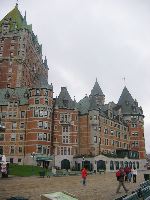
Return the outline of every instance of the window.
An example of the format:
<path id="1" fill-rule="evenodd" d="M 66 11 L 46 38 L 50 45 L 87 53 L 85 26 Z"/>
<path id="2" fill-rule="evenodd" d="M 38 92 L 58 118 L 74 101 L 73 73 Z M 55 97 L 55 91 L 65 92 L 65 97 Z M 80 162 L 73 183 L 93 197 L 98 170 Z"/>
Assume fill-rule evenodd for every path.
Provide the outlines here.
<path id="1" fill-rule="evenodd" d="M 43 122 L 43 125 L 44 129 L 48 129 L 48 122 Z"/>
<path id="2" fill-rule="evenodd" d="M 21 111 L 21 118 L 24 118 L 25 116 L 25 111 Z"/>
<path id="3" fill-rule="evenodd" d="M 127 139 L 127 135 L 124 135 L 124 139 L 126 140 Z"/>
<path id="4" fill-rule="evenodd" d="M 132 123 L 131 127 L 134 128 L 138 127 L 137 126 L 137 124 L 136 123 Z"/>
<path id="5" fill-rule="evenodd" d="M 60 154 L 63 155 L 71 155 L 71 148 L 69 147 L 61 147 L 60 150 Z"/>
<path id="6" fill-rule="evenodd" d="M 64 147 L 64 155 L 67 155 L 67 147 Z"/>
<path id="7" fill-rule="evenodd" d="M 43 111 L 43 114 L 46 118 L 48 115 L 48 111 Z"/>
<path id="8" fill-rule="evenodd" d="M 93 126 L 93 128 L 96 132 L 97 130 L 97 126 Z"/>
<path id="9" fill-rule="evenodd" d="M 14 53 L 12 52 L 10 52 L 10 57 L 13 57 Z"/>
<path id="10" fill-rule="evenodd" d="M 51 134 L 48 134 L 48 141 L 51 141 Z"/>
<path id="11" fill-rule="evenodd" d="M 20 123 L 20 128 L 25 128 L 25 123 Z"/>
<path id="12" fill-rule="evenodd" d="M 10 146 L 10 154 L 14 154 L 15 152 L 15 147 L 14 146 Z"/>
<path id="13" fill-rule="evenodd" d="M 0 46 L 0 51 L 2 51 L 3 50 L 3 46 Z"/>
<path id="14" fill-rule="evenodd" d="M 39 112 L 39 116 L 42 117 L 43 117 L 43 110 L 40 110 Z"/>
<path id="15" fill-rule="evenodd" d="M 38 140 L 43 140 L 43 133 L 38 133 Z"/>
<path id="16" fill-rule="evenodd" d="M 19 135 L 19 140 L 24 140 L 24 135 L 22 134 Z"/>
<path id="17" fill-rule="evenodd" d="M 108 129 L 106 127 L 104 130 L 105 135 L 106 134 L 108 134 Z"/>
<path id="18" fill-rule="evenodd" d="M 72 154 L 71 153 L 71 151 L 69 147 L 68 148 L 68 155 Z"/>
<path id="19" fill-rule="evenodd" d="M 7 114 L 3 112 L 2 114 L 2 118 L 6 118 Z"/>
<path id="20" fill-rule="evenodd" d="M 68 100 L 63 100 L 63 103 L 64 107 L 68 107 Z"/>
<path id="21" fill-rule="evenodd" d="M 138 141 L 135 141 L 132 143 L 132 147 L 138 147 L 139 146 L 139 142 Z"/>
<path id="22" fill-rule="evenodd" d="M 41 121 L 38 122 L 38 127 L 41 128 L 43 128 L 43 122 Z"/>
<path id="23" fill-rule="evenodd" d="M 22 161 L 22 159 L 20 158 L 18 158 L 18 163 L 21 163 Z"/>
<path id="24" fill-rule="evenodd" d="M 69 132 L 69 126 L 63 126 L 62 129 L 63 134 L 65 132 Z"/>
<path id="25" fill-rule="evenodd" d="M 17 122 L 13 122 L 12 125 L 12 129 L 16 129 L 17 127 Z"/>
<path id="26" fill-rule="evenodd" d="M 63 147 L 61 147 L 61 155 L 63 155 Z"/>
<path id="27" fill-rule="evenodd" d="M 60 121 L 63 122 L 70 122 L 70 114 L 60 114 Z"/>
<path id="28" fill-rule="evenodd" d="M 43 154 L 46 154 L 47 153 L 47 149 L 44 145 L 43 147 Z"/>
<path id="29" fill-rule="evenodd" d="M 62 136 L 63 140 L 62 138 L 62 143 L 69 143 L 69 136 L 65 135 Z"/>
<path id="30" fill-rule="evenodd" d="M 17 107 L 18 106 L 18 102 L 14 102 L 14 107 Z"/>
<path id="31" fill-rule="evenodd" d="M 94 115 L 93 119 L 96 120 L 97 120 L 97 115 Z"/>
<path id="32" fill-rule="evenodd" d="M 0 146 L 0 154 L 3 155 L 3 146 Z"/>
<path id="33" fill-rule="evenodd" d="M 37 109 L 35 110 L 34 111 L 34 117 L 38 117 L 39 115 L 39 110 Z"/>
<path id="34" fill-rule="evenodd" d="M 35 100 L 35 104 L 39 104 L 39 99 L 36 98 Z"/>
<path id="35" fill-rule="evenodd" d="M 36 95 L 40 95 L 40 90 L 38 89 L 36 89 Z"/>
<path id="36" fill-rule="evenodd" d="M 134 136 L 138 136 L 138 132 L 132 132 L 133 137 Z"/>
<path id="37" fill-rule="evenodd" d="M 105 139 L 105 145 L 108 145 L 108 139 Z"/>
<path id="38" fill-rule="evenodd" d="M 47 141 L 47 134 L 45 133 L 43 133 L 43 140 L 46 141 Z"/>
<path id="39" fill-rule="evenodd" d="M 12 133 L 11 136 L 11 141 L 16 141 L 16 133 Z"/>
<path id="40" fill-rule="evenodd" d="M 110 130 L 111 135 L 114 135 L 114 131 L 112 130 Z"/>
<path id="41" fill-rule="evenodd" d="M 19 153 L 22 153 L 23 151 L 23 147 L 21 146 L 20 145 L 18 149 Z"/>
<path id="42" fill-rule="evenodd" d="M 0 133 L 0 141 L 4 141 L 4 134 Z"/>
<path id="43" fill-rule="evenodd" d="M 94 136 L 94 143 L 97 143 L 97 136 Z"/>
<path id="44" fill-rule="evenodd" d="M 48 100 L 49 99 L 45 98 L 45 104 L 48 105 Z"/>
<path id="45" fill-rule="evenodd" d="M 37 148 L 37 153 L 42 153 L 42 145 L 38 145 Z"/>

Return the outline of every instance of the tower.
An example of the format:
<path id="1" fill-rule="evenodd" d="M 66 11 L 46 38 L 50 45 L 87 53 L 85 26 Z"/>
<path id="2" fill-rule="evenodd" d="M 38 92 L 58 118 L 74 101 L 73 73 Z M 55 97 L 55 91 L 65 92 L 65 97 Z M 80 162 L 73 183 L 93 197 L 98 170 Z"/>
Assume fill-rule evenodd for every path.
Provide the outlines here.
<path id="1" fill-rule="evenodd" d="M 104 104 L 105 100 L 105 96 L 102 91 L 97 80 L 97 79 L 96 77 L 96 81 L 92 90 L 91 91 L 90 98 L 93 96 L 95 96 L 97 105 L 99 106 Z"/>
<path id="2" fill-rule="evenodd" d="M 18 8 L 17 4 L 0 22 L 0 78 L 1 76 L 0 83 L 0 88 L 5 88 L 26 87 L 30 87 L 41 86 L 41 83 L 47 82 L 48 76 L 48 68 L 46 59 L 43 64 L 42 55 L 42 46 L 38 42 L 37 36 L 33 33 L 32 29 L 32 25 L 28 25 L 26 19 L 26 12 L 24 18 L 21 14 Z"/>
<path id="3" fill-rule="evenodd" d="M 139 152 L 139 156 L 141 159 L 145 158 L 145 149 L 144 130 L 144 117 L 142 107 L 140 107 L 138 106 L 138 102 L 135 100 L 133 98 L 126 87 L 124 87 L 124 88 L 118 102 L 118 104 L 121 108 L 123 116 L 124 121 L 128 124 L 129 130 L 130 145 L 130 149 L 134 152 L 135 151 Z"/>

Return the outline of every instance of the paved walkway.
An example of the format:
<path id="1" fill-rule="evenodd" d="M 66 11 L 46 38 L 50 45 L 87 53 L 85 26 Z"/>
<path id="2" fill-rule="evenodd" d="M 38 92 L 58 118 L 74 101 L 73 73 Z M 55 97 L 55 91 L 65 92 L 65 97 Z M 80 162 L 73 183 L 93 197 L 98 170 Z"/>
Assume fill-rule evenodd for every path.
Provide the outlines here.
<path id="1" fill-rule="evenodd" d="M 41 195 L 42 194 L 56 192 L 60 191 L 65 191 L 71 193 L 76 196 L 79 200 L 112 200 L 116 198 L 118 196 L 125 194 L 125 193 L 121 187 L 121 194 L 117 195 L 115 194 L 118 183 L 116 180 L 115 173 L 111 173 L 107 172 L 109 173 L 103 174 L 89 175 L 87 178 L 87 185 L 83 187 L 81 180 L 81 176 L 54 177 L 49 178 L 45 177 L 46 178 L 34 177 L 11 177 L 7 179 L 0 179 L 0 200 L 5 200 L 13 196 L 20 196 L 28 198 L 30 200 L 41 200 L 40 194 Z M 129 195 L 143 180 L 144 182 L 144 177 L 143 172 L 139 172 L 137 178 L 137 183 L 126 183 L 126 185 L 129 190 Z"/>

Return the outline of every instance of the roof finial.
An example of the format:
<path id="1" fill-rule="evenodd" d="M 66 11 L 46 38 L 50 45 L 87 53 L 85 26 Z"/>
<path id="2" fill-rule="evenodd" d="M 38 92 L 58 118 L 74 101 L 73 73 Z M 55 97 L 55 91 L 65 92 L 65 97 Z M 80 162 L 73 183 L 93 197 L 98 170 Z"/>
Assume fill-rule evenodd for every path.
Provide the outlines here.
<path id="1" fill-rule="evenodd" d="M 16 5 L 17 9 L 18 7 L 18 0 L 17 0 Z"/>
<path id="2" fill-rule="evenodd" d="M 124 85 L 125 87 L 126 85 L 126 78 L 125 77 L 121 78 L 123 79 Z"/>
<path id="3" fill-rule="evenodd" d="M 97 76 L 96 78 L 96 83 L 97 81 Z"/>

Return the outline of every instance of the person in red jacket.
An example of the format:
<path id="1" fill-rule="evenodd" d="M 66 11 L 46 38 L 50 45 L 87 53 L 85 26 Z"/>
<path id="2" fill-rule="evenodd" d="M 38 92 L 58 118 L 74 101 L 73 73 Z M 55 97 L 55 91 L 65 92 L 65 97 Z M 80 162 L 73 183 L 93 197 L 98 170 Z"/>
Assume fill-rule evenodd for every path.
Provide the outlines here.
<path id="1" fill-rule="evenodd" d="M 83 181 L 83 184 L 85 187 L 86 183 L 87 171 L 84 167 L 81 172 L 82 177 Z"/>

